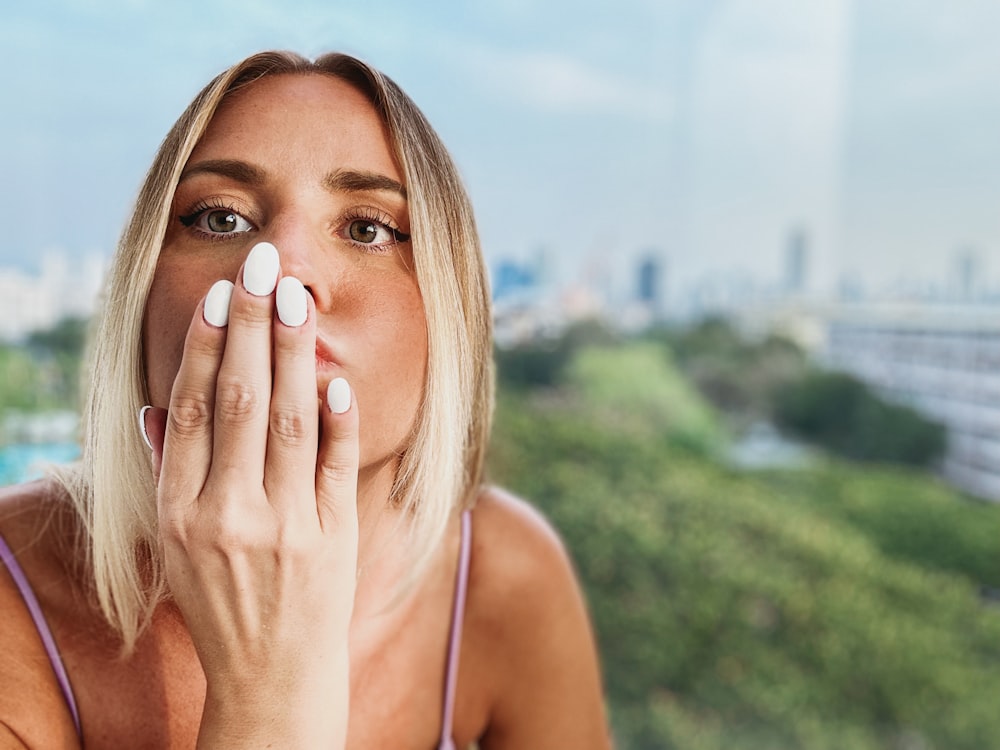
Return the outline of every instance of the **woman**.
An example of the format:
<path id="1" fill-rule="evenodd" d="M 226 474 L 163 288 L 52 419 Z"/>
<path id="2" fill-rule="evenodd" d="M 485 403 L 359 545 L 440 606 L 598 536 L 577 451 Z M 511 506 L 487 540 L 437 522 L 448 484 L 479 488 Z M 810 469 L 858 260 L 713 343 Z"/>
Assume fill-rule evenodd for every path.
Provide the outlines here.
<path id="1" fill-rule="evenodd" d="M 7 489 L 0 500 L 0 529 L 7 572 L 0 575 L 0 747 L 362 747 L 607 748 L 597 661 L 586 615 L 567 557 L 547 524 L 523 502 L 481 483 L 492 401 L 490 316 L 487 287 L 471 209 L 451 160 L 420 112 L 390 80 L 351 57 L 329 54 L 314 63 L 287 53 L 263 53 L 230 68 L 202 91 L 168 134 L 145 181 L 115 258 L 94 351 L 81 465 L 55 479 Z"/>

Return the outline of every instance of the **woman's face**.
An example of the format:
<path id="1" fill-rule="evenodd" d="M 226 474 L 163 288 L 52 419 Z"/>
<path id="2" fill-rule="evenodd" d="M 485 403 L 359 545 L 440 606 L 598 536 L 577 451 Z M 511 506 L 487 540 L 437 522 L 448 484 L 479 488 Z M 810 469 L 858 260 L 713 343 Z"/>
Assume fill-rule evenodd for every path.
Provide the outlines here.
<path id="1" fill-rule="evenodd" d="M 412 261 L 407 204 L 402 176 L 394 161 L 383 126 L 369 102 L 351 86 L 328 75 L 277 75 L 259 80 L 224 102 L 186 165 L 175 194 L 170 222 L 148 301 L 144 330 L 145 364 L 152 404 L 166 408 L 181 359 L 186 332 L 198 303 L 217 279 L 234 280 L 250 248 L 264 240 L 278 247 L 283 275 L 297 277 L 314 296 L 318 318 L 317 394 L 325 393 L 327 383 L 338 375 L 347 378 L 356 395 L 359 410 L 362 468 L 373 468 L 390 460 L 405 443 L 421 401 L 427 357 L 426 323 Z"/>

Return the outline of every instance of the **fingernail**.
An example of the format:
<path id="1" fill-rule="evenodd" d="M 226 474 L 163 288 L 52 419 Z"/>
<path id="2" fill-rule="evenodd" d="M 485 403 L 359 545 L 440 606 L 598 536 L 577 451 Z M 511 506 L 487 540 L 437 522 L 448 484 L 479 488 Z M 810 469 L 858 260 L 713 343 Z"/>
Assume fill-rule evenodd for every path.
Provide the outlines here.
<path id="1" fill-rule="evenodd" d="M 279 258 L 277 249 L 271 243 L 261 242 L 254 246 L 248 256 L 244 266 L 243 277 L 243 284 L 246 290 L 256 296 L 267 296 L 274 291 L 279 270 Z"/>
<path id="2" fill-rule="evenodd" d="M 328 405 L 331 411 L 336 414 L 341 414 L 346 412 L 350 408 L 351 402 L 351 393 L 350 386 L 344 378 L 335 378 L 328 384 L 327 395 Z"/>
<path id="3" fill-rule="evenodd" d="M 153 407 L 150 405 L 146 405 L 141 407 L 138 413 L 138 417 L 140 432 L 143 440 L 149 449 L 149 450 L 153 450 L 153 448 L 146 429 L 145 420 L 145 416 L 147 411 Z"/>
<path id="4" fill-rule="evenodd" d="M 307 302 L 305 288 L 297 278 L 287 276 L 282 278 L 277 287 L 276 300 L 277 313 L 281 322 L 287 326 L 292 327 L 301 326 L 307 319 Z"/>
<path id="5" fill-rule="evenodd" d="M 218 280 L 211 288 L 205 300 L 203 311 L 203 316 L 206 322 L 215 327 L 225 327 L 228 323 L 230 303 L 235 284 L 227 280 Z"/>

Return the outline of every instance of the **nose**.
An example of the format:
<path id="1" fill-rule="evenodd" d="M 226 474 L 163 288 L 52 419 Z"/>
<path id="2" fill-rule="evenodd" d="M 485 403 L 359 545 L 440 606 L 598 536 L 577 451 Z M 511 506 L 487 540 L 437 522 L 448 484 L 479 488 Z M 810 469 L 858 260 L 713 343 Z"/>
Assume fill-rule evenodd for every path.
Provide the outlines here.
<path id="1" fill-rule="evenodd" d="M 331 307 L 336 269 L 332 267 L 335 257 L 325 246 L 331 241 L 323 228 L 314 224 L 300 215 L 291 214 L 274 219 L 260 238 L 272 243 L 278 251 L 283 276 L 293 276 L 301 282 L 312 296 L 319 312 L 326 312 Z"/>

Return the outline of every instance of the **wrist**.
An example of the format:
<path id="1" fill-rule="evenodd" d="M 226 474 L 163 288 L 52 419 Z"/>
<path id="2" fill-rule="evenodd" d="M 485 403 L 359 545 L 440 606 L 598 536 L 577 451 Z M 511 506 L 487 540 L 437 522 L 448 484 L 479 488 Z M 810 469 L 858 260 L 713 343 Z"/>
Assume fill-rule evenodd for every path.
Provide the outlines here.
<path id="1" fill-rule="evenodd" d="M 198 742 L 198 749 L 222 750 L 226 748 L 305 747 L 343 748 L 346 740 L 349 699 L 349 665 L 345 649 L 331 664 L 312 664 L 311 674 L 293 673 L 267 675 L 258 679 L 244 676 L 237 679 L 217 678 L 208 680 L 206 696 Z"/>

